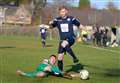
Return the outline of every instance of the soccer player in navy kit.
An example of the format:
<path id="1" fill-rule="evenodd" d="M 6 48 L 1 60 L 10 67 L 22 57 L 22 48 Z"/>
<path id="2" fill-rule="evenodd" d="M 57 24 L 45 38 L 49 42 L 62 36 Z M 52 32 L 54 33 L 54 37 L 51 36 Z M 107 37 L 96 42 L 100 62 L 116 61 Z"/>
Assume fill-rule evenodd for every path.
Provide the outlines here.
<path id="1" fill-rule="evenodd" d="M 46 46 L 46 42 L 47 32 L 46 25 L 42 24 L 41 26 L 40 24 L 40 33 L 41 37 L 42 47 L 45 47 Z"/>
<path id="2" fill-rule="evenodd" d="M 71 16 L 68 15 L 68 9 L 65 7 L 63 6 L 59 8 L 59 12 L 60 16 L 56 18 L 52 21 L 51 20 L 49 24 L 53 26 L 51 27 L 57 27 L 59 31 L 60 39 L 60 41 L 58 51 L 58 66 L 61 71 L 63 71 L 63 56 L 66 51 L 69 55 L 71 55 L 73 59 L 74 64 L 75 63 L 79 62 L 79 61 L 72 50 L 71 47 L 74 43 L 75 41 L 75 37 L 76 37 L 74 33 L 73 26 L 77 26 L 78 27 L 80 26 L 80 22 L 75 18 Z"/>

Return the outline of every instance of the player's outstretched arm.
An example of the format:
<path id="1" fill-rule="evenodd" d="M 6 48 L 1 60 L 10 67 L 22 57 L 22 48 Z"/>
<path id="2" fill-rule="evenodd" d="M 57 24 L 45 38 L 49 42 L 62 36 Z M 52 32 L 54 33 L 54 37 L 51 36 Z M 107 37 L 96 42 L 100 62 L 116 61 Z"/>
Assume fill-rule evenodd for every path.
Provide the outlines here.
<path id="1" fill-rule="evenodd" d="M 49 25 L 52 27 L 49 28 L 53 28 L 57 26 L 57 19 L 52 19 L 54 20 L 49 21 Z"/>

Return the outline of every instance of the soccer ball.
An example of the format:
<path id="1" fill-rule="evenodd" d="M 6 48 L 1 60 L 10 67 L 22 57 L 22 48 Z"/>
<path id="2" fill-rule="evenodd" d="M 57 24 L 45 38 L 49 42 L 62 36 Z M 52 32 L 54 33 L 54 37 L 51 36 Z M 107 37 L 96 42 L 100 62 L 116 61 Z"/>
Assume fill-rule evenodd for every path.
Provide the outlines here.
<path id="1" fill-rule="evenodd" d="M 81 70 L 79 74 L 80 74 L 80 78 L 84 80 L 88 79 L 89 77 L 89 72 L 88 71 L 84 69 L 85 70 Z"/>

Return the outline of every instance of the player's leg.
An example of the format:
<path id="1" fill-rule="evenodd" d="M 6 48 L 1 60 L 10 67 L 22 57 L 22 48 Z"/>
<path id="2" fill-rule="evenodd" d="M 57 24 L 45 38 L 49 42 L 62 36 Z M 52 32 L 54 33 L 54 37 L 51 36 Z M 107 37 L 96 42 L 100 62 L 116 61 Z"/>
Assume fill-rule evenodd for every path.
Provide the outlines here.
<path id="1" fill-rule="evenodd" d="M 66 51 L 68 52 L 70 56 L 72 56 L 74 64 L 75 63 L 77 63 L 79 61 L 75 55 L 73 51 L 69 45 L 65 47 Z"/>
<path id="2" fill-rule="evenodd" d="M 44 34 L 41 34 L 41 39 L 42 47 L 45 47 L 46 45 L 46 40 L 45 42 L 46 38 Z"/>
<path id="3" fill-rule="evenodd" d="M 61 45 L 61 41 L 59 44 L 58 53 L 58 66 L 59 70 L 63 71 L 63 58 L 65 50 Z"/>
<path id="4" fill-rule="evenodd" d="M 20 70 L 18 70 L 17 73 L 19 75 L 29 77 L 36 77 L 36 72 L 24 72 Z"/>
<path id="5" fill-rule="evenodd" d="M 96 38 L 96 43 L 98 47 L 99 45 L 99 40 L 100 39 Z"/>
<path id="6" fill-rule="evenodd" d="M 58 67 L 62 72 L 63 70 L 63 58 L 64 54 L 62 53 L 60 54 L 59 52 L 58 57 Z"/>
<path id="7" fill-rule="evenodd" d="M 39 71 L 29 72 L 24 72 L 20 70 L 18 70 L 17 73 L 19 75 L 29 77 L 45 77 L 47 74 L 44 72 L 41 71 L 37 72 Z"/>
<path id="8" fill-rule="evenodd" d="M 26 73 L 20 70 L 18 70 L 15 72 L 19 75 L 24 76 Z"/>
<path id="9" fill-rule="evenodd" d="M 40 63 L 36 69 L 36 71 L 35 76 L 38 77 L 44 77 L 49 75 L 48 71 L 49 72 L 51 72 L 51 66 L 50 66 L 46 64 L 42 64 L 44 63 L 41 64 Z"/>
<path id="10" fill-rule="evenodd" d="M 34 72 L 24 72 L 20 70 L 17 70 L 17 74 L 22 76 L 31 77 L 36 77 L 36 74 L 38 73 Z"/>
<path id="11" fill-rule="evenodd" d="M 74 44 L 74 40 L 70 40 L 66 41 L 68 40 L 63 40 L 61 44 L 62 47 L 68 52 L 70 56 L 72 56 L 74 64 L 75 63 L 79 61 L 75 55 L 72 49 L 71 50 L 71 46 Z"/>
<path id="12" fill-rule="evenodd" d="M 42 39 L 42 47 L 45 47 L 46 45 L 45 39 L 43 37 Z"/>
<path id="13" fill-rule="evenodd" d="M 41 78 L 47 76 L 47 73 L 43 72 L 38 72 L 36 75 L 36 77 Z"/>

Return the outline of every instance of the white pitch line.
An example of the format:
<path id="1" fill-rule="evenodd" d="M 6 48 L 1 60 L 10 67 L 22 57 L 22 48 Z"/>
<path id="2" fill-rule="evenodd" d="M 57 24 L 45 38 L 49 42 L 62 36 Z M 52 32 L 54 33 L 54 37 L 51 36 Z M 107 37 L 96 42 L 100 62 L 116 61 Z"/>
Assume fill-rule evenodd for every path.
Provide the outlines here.
<path id="1" fill-rule="evenodd" d="M 80 45 L 82 46 L 92 48 L 100 50 L 106 51 L 114 53 L 116 53 L 120 54 L 120 51 L 118 51 L 107 49 L 98 47 L 85 45 Z"/>

